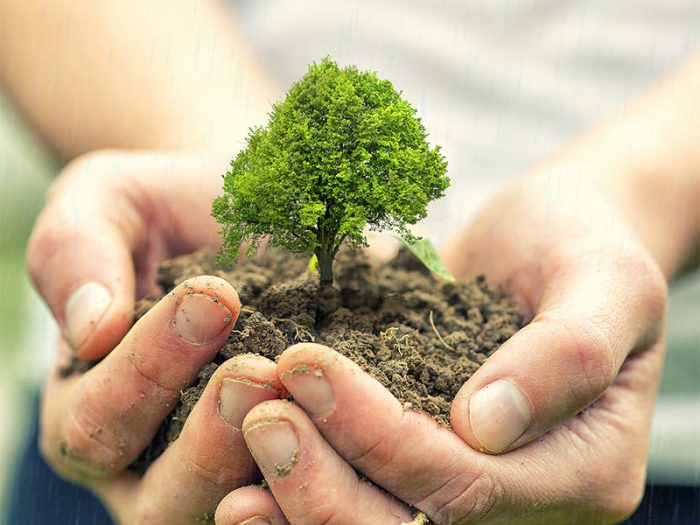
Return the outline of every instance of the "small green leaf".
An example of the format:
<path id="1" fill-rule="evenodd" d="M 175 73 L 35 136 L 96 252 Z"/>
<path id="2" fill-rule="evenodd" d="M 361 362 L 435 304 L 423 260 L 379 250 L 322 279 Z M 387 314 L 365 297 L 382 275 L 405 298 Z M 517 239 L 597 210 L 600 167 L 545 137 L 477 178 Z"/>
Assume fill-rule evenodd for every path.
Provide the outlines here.
<path id="1" fill-rule="evenodd" d="M 449 272 L 440 259 L 434 246 L 427 238 L 420 238 L 413 241 L 410 241 L 399 235 L 394 236 L 403 243 L 430 271 L 447 281 L 453 282 L 457 279 Z"/>
<path id="2" fill-rule="evenodd" d="M 309 271 L 316 272 L 318 271 L 318 261 L 317 257 L 314 253 L 309 261 L 308 268 Z"/>

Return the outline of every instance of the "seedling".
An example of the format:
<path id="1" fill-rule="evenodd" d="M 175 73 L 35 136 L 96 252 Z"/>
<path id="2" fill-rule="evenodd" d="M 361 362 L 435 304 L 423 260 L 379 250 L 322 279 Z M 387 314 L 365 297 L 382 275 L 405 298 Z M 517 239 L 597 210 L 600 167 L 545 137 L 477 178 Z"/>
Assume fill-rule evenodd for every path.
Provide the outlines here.
<path id="1" fill-rule="evenodd" d="M 224 262 L 234 262 L 244 242 L 248 244 L 247 255 L 255 253 L 262 240 L 269 237 L 269 244 L 298 254 L 316 255 L 322 287 L 333 284 L 333 260 L 343 243 L 354 249 L 368 245 L 363 230 L 392 230 L 410 242 L 416 240 L 407 227 L 426 216 L 428 202 L 442 196 L 450 183 L 446 173 L 447 164 L 438 146 L 431 148 L 427 141 L 427 134 L 415 110 L 388 81 L 369 71 L 363 72 L 352 66 L 342 68 L 328 58 L 309 67 L 305 76 L 291 87 L 283 101 L 274 105 L 266 127 L 251 128 L 246 146 L 231 163 L 231 170 L 224 175 L 224 194 L 214 200 L 212 214 L 222 226 L 223 245 L 221 256 Z"/>

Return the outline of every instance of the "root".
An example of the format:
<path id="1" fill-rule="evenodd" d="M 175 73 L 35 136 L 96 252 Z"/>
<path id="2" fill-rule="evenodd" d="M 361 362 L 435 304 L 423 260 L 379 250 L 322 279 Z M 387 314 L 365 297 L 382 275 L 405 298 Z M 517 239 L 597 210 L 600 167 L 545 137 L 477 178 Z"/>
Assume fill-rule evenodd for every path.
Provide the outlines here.
<path id="1" fill-rule="evenodd" d="M 454 351 L 454 348 L 447 344 L 441 335 L 438 331 L 435 325 L 433 317 L 433 311 L 431 310 L 429 314 L 429 321 L 432 328 L 432 329 L 439 340 L 447 349 Z"/>
<path id="2" fill-rule="evenodd" d="M 404 522 L 400 525 L 425 525 L 430 523 L 429 519 L 428 518 L 425 513 L 422 512 L 418 512 L 415 516 L 413 520 L 409 522 Z"/>
<path id="3" fill-rule="evenodd" d="M 315 342 L 315 336 L 304 326 L 297 323 L 291 319 L 283 319 L 273 318 L 272 320 L 274 324 L 286 323 L 290 323 L 293 327 L 295 332 L 294 337 L 295 341 L 300 342 Z"/>
<path id="4" fill-rule="evenodd" d="M 380 333 L 380 344 L 387 349 L 386 342 L 393 341 L 395 349 L 402 357 L 403 353 L 403 349 L 406 349 L 410 348 L 410 334 L 405 334 L 401 337 L 396 337 L 400 327 L 390 327 L 385 331 Z"/>

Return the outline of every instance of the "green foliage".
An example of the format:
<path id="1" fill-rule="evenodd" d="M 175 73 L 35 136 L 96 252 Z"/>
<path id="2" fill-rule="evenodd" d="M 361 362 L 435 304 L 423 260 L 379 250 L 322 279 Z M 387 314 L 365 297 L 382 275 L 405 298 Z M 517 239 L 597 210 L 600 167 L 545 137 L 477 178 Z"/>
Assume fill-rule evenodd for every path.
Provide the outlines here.
<path id="1" fill-rule="evenodd" d="M 406 227 L 425 217 L 428 202 L 444 194 L 450 182 L 445 174 L 447 165 L 438 146 L 430 148 L 425 130 L 413 107 L 400 96 L 389 81 L 380 79 L 374 72 L 362 72 L 353 67 L 342 68 L 327 58 L 310 66 L 306 75 L 291 87 L 284 101 L 273 106 L 267 127 L 250 129 L 246 148 L 232 161 L 230 170 L 224 177 L 224 194 L 214 201 L 212 214 L 222 226 L 224 260 L 233 261 L 243 242 L 249 242 L 249 253 L 253 253 L 265 235 L 270 237 L 270 244 L 298 253 L 317 254 L 322 283 L 332 281 L 332 261 L 343 241 L 354 249 L 368 244 L 362 231 L 366 226 L 375 230 L 392 229 L 404 237 L 413 238 Z"/>
<path id="2" fill-rule="evenodd" d="M 447 281 L 455 281 L 456 279 L 443 264 L 433 244 L 427 238 L 416 239 L 410 240 L 397 235 L 397 239 L 401 241 L 430 271 Z"/>

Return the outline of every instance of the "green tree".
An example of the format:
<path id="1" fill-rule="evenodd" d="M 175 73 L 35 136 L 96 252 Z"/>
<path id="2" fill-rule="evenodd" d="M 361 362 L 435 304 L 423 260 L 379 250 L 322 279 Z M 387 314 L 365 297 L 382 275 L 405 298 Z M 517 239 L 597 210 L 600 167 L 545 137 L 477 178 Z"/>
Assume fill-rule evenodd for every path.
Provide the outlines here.
<path id="1" fill-rule="evenodd" d="M 231 170 L 224 175 L 224 193 L 214 201 L 212 214 L 222 226 L 224 260 L 233 261 L 244 242 L 249 242 L 249 255 L 254 252 L 262 239 L 269 235 L 271 244 L 297 253 L 316 254 L 322 286 L 333 283 L 333 260 L 343 242 L 354 248 L 368 245 L 362 230 L 367 226 L 374 230 L 392 230 L 411 239 L 407 226 L 425 217 L 428 203 L 444 194 L 449 182 L 446 172 L 447 165 L 438 145 L 431 149 L 427 141 L 427 134 L 415 110 L 388 81 L 378 78 L 375 72 L 362 72 L 351 66 L 342 68 L 327 57 L 319 63 L 312 64 L 303 78 L 292 85 L 285 99 L 273 106 L 267 127 L 251 128 L 246 146 L 231 163 Z"/>

